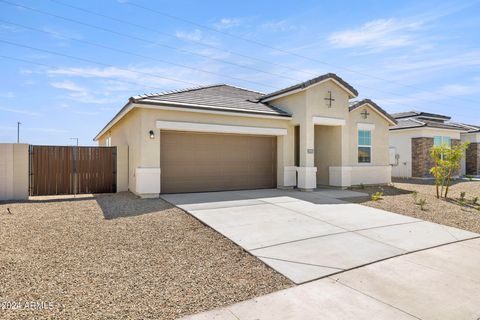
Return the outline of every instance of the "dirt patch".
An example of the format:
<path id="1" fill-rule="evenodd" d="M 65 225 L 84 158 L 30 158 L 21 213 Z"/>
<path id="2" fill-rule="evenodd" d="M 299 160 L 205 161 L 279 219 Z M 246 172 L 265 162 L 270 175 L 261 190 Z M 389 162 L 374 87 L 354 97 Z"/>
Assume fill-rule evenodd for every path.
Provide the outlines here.
<path id="1" fill-rule="evenodd" d="M 0 319 L 48 319 L 170 319 L 234 303 L 292 286 L 290 281 L 247 253 L 230 241 L 184 212 L 160 199 L 141 200 L 128 193 L 60 198 L 40 198 L 24 203 L 0 203 L 0 245 L 2 252 L 0 259 L 0 303 L 33 301 L 43 303 L 43 308 L 52 310 L 0 310 Z"/>
<path id="2" fill-rule="evenodd" d="M 433 181 L 429 180 L 401 179 L 403 180 L 394 180 L 393 186 L 383 187 L 376 187 L 354 188 L 354 190 L 368 193 L 370 196 L 376 192 L 383 192 L 383 196 L 381 200 L 377 201 L 372 201 L 369 199 L 358 199 L 355 201 L 371 207 L 377 208 L 433 222 L 463 229 L 475 232 L 480 232 L 480 210 L 473 208 L 465 207 L 451 201 L 435 198 L 435 186 Z M 449 197 L 459 200 L 461 192 L 465 192 L 466 201 L 471 202 L 474 197 L 480 197 L 480 181 L 464 181 L 460 180 L 454 182 L 449 191 Z M 421 198 L 426 200 L 425 210 L 423 211 L 419 205 L 415 203 L 420 201 Z M 418 193 L 414 197 L 414 191 Z"/>

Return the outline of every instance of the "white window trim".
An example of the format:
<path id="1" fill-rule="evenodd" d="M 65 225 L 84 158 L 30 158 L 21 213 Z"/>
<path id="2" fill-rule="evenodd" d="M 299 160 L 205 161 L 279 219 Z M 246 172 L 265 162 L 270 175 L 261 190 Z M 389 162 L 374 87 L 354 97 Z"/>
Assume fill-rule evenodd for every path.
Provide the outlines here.
<path id="1" fill-rule="evenodd" d="M 375 124 L 369 123 L 357 123 L 357 129 L 360 130 L 369 131 L 373 131 L 375 128 Z"/>
<path id="2" fill-rule="evenodd" d="M 373 165 L 373 134 L 372 130 L 361 129 L 357 129 L 357 164 L 361 166 L 366 166 Z M 359 147 L 366 147 L 370 148 L 370 161 L 368 162 L 359 162 L 358 151 Z M 359 131 L 369 131 L 370 133 L 370 145 L 360 145 L 359 140 Z"/>

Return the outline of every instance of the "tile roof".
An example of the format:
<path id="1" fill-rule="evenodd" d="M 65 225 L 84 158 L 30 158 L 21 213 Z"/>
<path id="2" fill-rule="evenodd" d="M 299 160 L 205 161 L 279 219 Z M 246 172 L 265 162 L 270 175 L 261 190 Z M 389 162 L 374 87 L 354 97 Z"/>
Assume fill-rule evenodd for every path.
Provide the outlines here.
<path id="1" fill-rule="evenodd" d="M 397 122 L 398 121 L 394 118 L 388 113 L 374 102 L 372 100 L 368 99 L 362 99 L 364 100 L 352 102 L 349 108 L 349 111 L 352 111 L 366 104 L 368 104 L 370 105 L 387 118 L 393 123 L 396 124 Z"/>
<path id="2" fill-rule="evenodd" d="M 473 133 L 480 132 L 480 126 L 476 125 L 472 125 L 468 124 L 453 122 L 448 122 L 451 124 L 462 128 L 468 131 L 469 133 Z"/>
<path id="3" fill-rule="evenodd" d="M 274 106 L 265 103 L 259 102 L 259 98 L 265 94 L 225 84 L 219 84 L 217 85 L 205 86 L 157 94 L 142 95 L 130 98 L 130 102 L 141 104 L 167 104 L 173 106 L 177 105 L 184 108 L 215 110 L 244 113 L 262 114 L 288 117 L 290 114 Z"/>
<path id="4" fill-rule="evenodd" d="M 397 119 L 397 125 L 389 129 L 392 130 L 397 130 L 415 128 L 428 127 L 433 128 L 453 130 L 464 131 L 466 129 L 450 123 L 444 123 L 436 121 L 431 121 L 423 119 L 409 118 L 404 119 Z"/>
<path id="5" fill-rule="evenodd" d="M 391 116 L 396 119 L 410 118 L 413 117 L 438 118 L 448 120 L 452 119 L 451 118 L 451 117 L 443 115 L 418 111 L 407 111 L 409 112 L 392 113 Z"/>
<path id="6" fill-rule="evenodd" d="M 333 73 L 328 73 L 312 79 L 306 81 L 274 92 L 264 95 L 259 100 L 262 101 L 293 91 L 300 89 L 304 89 L 312 85 L 317 83 L 328 79 L 332 79 L 338 82 L 354 95 L 354 97 L 358 96 L 357 90 L 337 75 Z"/>

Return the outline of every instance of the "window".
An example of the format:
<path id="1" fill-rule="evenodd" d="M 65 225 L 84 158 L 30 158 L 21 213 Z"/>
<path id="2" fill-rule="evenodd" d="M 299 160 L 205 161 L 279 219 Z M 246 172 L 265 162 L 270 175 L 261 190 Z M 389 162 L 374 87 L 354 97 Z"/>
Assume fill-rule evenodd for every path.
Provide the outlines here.
<path id="1" fill-rule="evenodd" d="M 445 144 L 449 147 L 451 147 L 451 138 L 447 136 L 435 136 L 434 139 L 434 146 L 442 146 L 440 145 Z"/>
<path id="2" fill-rule="evenodd" d="M 371 131 L 369 130 L 358 130 L 358 163 L 371 163 L 371 156 L 372 146 Z"/>
<path id="3" fill-rule="evenodd" d="M 111 136 L 109 136 L 106 140 L 105 145 L 109 147 L 110 145 L 111 147 Z"/>
<path id="4" fill-rule="evenodd" d="M 434 146 L 437 146 L 446 145 L 449 147 L 451 147 L 451 138 L 447 136 L 434 136 Z M 440 157 L 443 161 L 444 159 L 444 154 L 441 154 Z"/>

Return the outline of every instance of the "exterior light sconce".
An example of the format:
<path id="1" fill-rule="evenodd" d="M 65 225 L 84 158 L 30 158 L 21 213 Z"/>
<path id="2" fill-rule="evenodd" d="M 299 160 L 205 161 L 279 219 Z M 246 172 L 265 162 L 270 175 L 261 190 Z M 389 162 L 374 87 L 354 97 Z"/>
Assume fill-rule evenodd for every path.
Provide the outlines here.
<path id="1" fill-rule="evenodd" d="M 149 134 L 150 139 L 154 139 L 155 138 L 155 134 L 153 130 L 151 130 L 150 129 Z"/>

